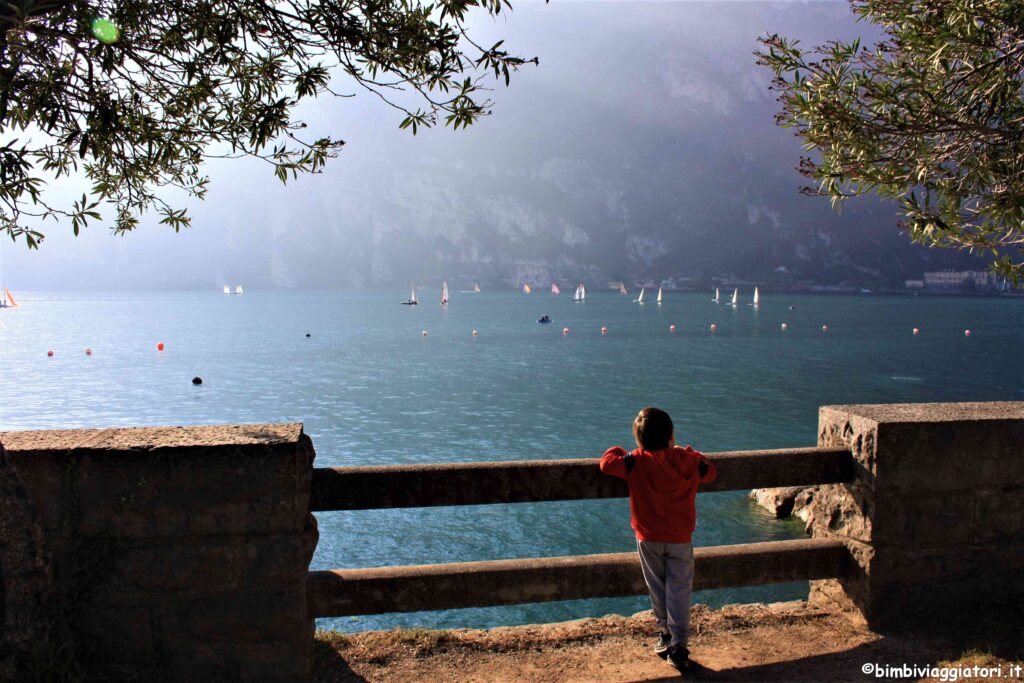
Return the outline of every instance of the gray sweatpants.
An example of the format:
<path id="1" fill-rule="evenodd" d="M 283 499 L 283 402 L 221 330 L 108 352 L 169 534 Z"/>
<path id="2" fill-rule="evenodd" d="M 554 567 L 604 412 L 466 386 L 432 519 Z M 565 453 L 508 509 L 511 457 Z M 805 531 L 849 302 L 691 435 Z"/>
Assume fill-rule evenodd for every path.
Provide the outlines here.
<path id="1" fill-rule="evenodd" d="M 657 543 L 637 539 L 637 546 L 643 574 L 649 590 L 654 615 L 660 629 L 671 633 L 672 645 L 687 645 L 688 638 L 694 564 L 692 544 Z"/>

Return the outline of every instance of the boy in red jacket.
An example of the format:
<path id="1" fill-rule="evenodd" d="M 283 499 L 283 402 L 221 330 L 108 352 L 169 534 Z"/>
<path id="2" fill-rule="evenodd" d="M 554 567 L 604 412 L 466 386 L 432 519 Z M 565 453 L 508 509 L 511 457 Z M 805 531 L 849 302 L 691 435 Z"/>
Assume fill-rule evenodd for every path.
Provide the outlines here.
<path id="1" fill-rule="evenodd" d="M 648 586 L 654 614 L 662 634 L 654 652 L 671 663 L 682 672 L 689 667 L 688 639 L 690 607 L 694 566 L 691 536 L 696 521 L 695 500 L 699 484 L 713 481 L 717 473 L 715 466 L 690 446 L 676 447 L 672 418 L 664 411 L 650 406 L 640 411 L 633 424 L 634 437 L 639 448 L 629 453 L 617 446 L 607 450 L 599 462 L 602 473 L 625 479 L 629 486 L 631 516 L 644 578 Z"/>

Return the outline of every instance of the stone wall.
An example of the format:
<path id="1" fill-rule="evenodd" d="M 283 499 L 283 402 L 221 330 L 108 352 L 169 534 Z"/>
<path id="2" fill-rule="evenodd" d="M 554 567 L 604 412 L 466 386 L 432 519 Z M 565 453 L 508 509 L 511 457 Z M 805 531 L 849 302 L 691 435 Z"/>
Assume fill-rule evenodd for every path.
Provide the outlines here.
<path id="1" fill-rule="evenodd" d="M 856 606 L 873 627 L 939 613 L 956 616 L 963 609 L 993 601 L 1024 589 L 1024 402 L 823 406 L 819 414 L 819 446 L 849 446 L 857 464 L 854 483 L 819 486 L 813 497 L 809 527 L 813 534 L 844 539 L 861 569 L 859 576 L 841 581 L 823 581 L 812 584 L 812 599 Z"/>
<path id="2" fill-rule="evenodd" d="M 197 679 L 294 679 L 310 672 L 314 623 L 307 610 L 307 571 L 317 540 L 316 523 L 309 510 L 313 446 L 299 424 L 17 432 L 0 433 L 9 460 L 28 493 L 46 541 L 52 576 L 80 666 L 98 671 L 117 668 Z"/>

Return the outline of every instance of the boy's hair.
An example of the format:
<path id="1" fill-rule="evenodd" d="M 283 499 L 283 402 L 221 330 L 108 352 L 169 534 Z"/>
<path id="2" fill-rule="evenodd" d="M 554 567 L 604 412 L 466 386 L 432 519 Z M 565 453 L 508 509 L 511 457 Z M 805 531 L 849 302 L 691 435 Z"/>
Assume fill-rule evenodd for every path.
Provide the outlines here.
<path id="1" fill-rule="evenodd" d="M 666 412 L 654 407 L 646 407 L 639 412 L 633 424 L 633 432 L 637 445 L 643 449 L 650 451 L 667 449 L 673 435 L 674 429 L 672 420 Z"/>

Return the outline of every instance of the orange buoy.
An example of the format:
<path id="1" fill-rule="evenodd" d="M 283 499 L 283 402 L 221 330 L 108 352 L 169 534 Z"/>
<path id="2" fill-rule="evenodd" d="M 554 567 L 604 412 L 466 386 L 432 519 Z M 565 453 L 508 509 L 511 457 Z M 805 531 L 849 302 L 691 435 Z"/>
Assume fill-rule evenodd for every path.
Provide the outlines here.
<path id="1" fill-rule="evenodd" d="M 85 350 L 85 355 L 90 356 L 92 355 L 92 349 L 87 347 Z"/>
<path id="2" fill-rule="evenodd" d="M 782 323 L 780 326 L 780 327 L 782 331 L 786 331 L 788 328 L 788 324 L 786 323 Z"/>
<path id="3" fill-rule="evenodd" d="M 964 335 L 968 337 L 971 336 L 971 330 L 969 329 L 965 329 L 964 334 Z"/>
<path id="4" fill-rule="evenodd" d="M 710 330 L 711 332 L 715 332 L 717 329 L 717 325 L 713 323 L 710 326 Z"/>
<path id="5" fill-rule="evenodd" d="M 47 352 L 47 356 L 49 357 L 53 357 L 54 356 L 54 352 L 52 350 L 48 350 Z"/>
<path id="6" fill-rule="evenodd" d="M 568 335 L 570 331 L 570 328 L 566 327 L 564 328 L 563 329 L 563 336 Z"/>
<path id="7" fill-rule="evenodd" d="M 164 350 L 165 346 L 163 342 L 159 342 L 156 347 L 158 349 L 157 350 L 162 352 Z"/>
<path id="8" fill-rule="evenodd" d="M 920 330 L 918 329 L 920 328 L 915 327 L 912 331 L 913 335 L 919 335 Z"/>
<path id="9" fill-rule="evenodd" d="M 676 328 L 677 329 L 675 324 L 671 324 L 669 328 L 670 332 L 676 332 Z"/>
<path id="10" fill-rule="evenodd" d="M 608 331 L 608 328 L 602 325 L 601 332 L 602 335 L 606 335 Z"/>

